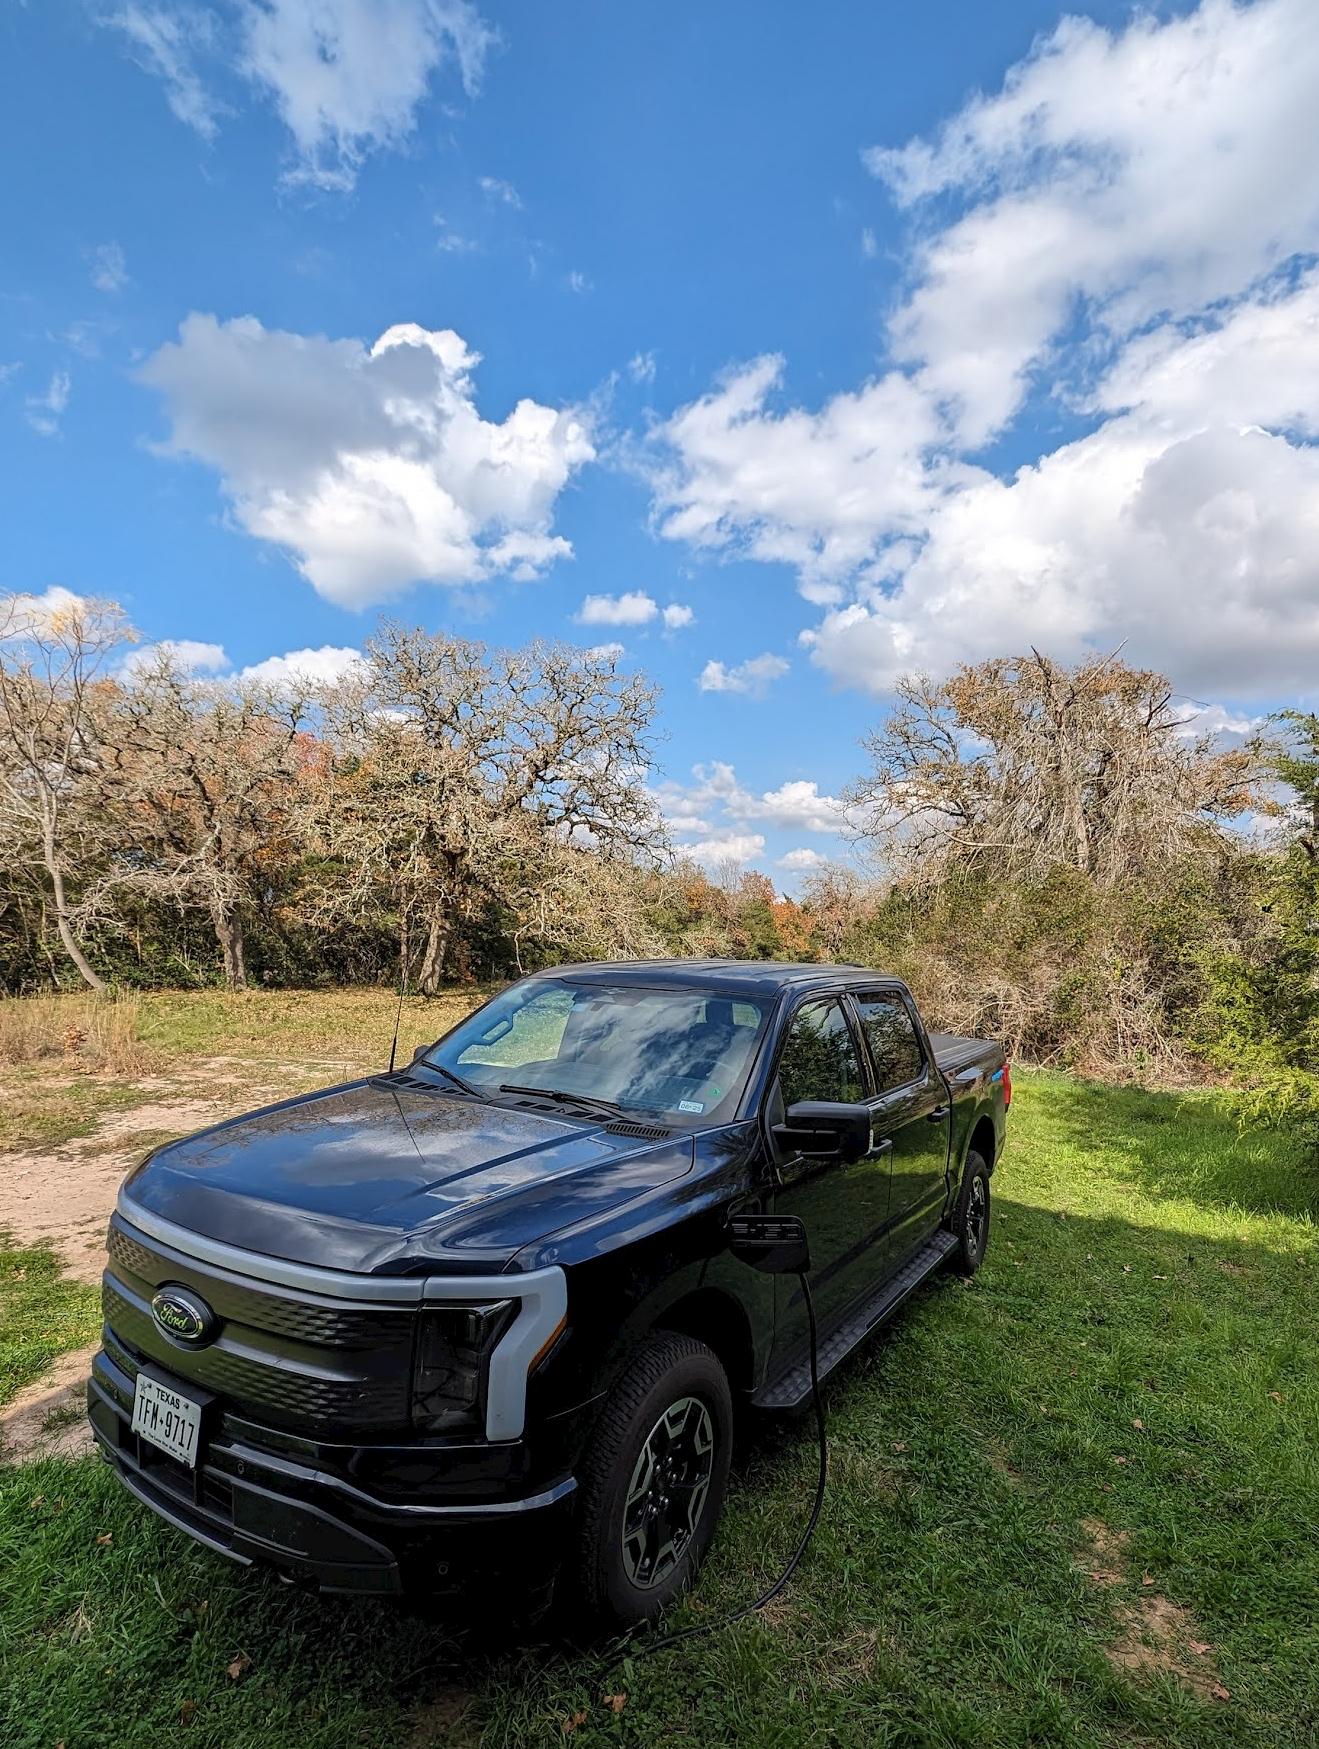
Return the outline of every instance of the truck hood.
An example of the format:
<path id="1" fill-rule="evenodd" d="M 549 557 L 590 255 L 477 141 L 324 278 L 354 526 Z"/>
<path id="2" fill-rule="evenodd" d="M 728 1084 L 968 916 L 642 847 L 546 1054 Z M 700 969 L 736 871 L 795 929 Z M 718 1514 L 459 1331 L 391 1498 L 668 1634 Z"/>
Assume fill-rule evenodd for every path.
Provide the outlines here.
<path id="1" fill-rule="evenodd" d="M 559 1115 L 541 1107 L 496 1105 L 408 1074 L 359 1082 L 275 1105 L 197 1133 L 153 1152 L 125 1183 L 120 1208 L 129 1222 L 139 1210 L 216 1241 L 287 1260 L 361 1272 L 414 1273 L 450 1269 L 489 1270 L 536 1240 L 598 1218 L 691 1169 L 694 1144 L 686 1135 L 644 1139 L 608 1131 L 603 1122 Z"/>

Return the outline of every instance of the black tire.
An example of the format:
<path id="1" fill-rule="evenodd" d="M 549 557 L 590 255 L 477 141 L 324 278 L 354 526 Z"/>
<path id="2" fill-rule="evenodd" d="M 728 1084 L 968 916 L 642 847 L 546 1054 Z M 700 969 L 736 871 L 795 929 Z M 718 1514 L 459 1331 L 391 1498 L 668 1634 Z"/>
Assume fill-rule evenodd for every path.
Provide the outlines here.
<path id="1" fill-rule="evenodd" d="M 572 1604 L 593 1624 L 617 1629 L 653 1620 L 688 1587 L 713 1537 L 725 1499 L 732 1447 L 733 1413 L 728 1380 L 715 1354 L 702 1343 L 684 1335 L 662 1334 L 649 1338 L 636 1350 L 607 1398 L 580 1466 L 576 1538 L 565 1575 Z M 707 1430 L 712 1440 L 708 1452 L 698 1451 Z M 638 1473 L 645 1485 L 643 1496 L 636 1495 Z M 668 1556 L 659 1559 L 664 1538 L 668 1538 Z M 708 1455 L 708 1481 L 701 1483 Z M 659 1498 L 675 1503 L 660 1508 Z M 634 1528 L 625 1540 L 625 1524 Z"/>
<path id="2" fill-rule="evenodd" d="M 975 1274 L 983 1262 L 989 1242 L 991 1201 L 989 1168 L 983 1157 L 973 1150 L 967 1155 L 962 1184 L 954 1214 L 952 1229 L 958 1240 L 957 1250 L 953 1254 L 954 1263 L 959 1272 L 968 1277 Z"/>

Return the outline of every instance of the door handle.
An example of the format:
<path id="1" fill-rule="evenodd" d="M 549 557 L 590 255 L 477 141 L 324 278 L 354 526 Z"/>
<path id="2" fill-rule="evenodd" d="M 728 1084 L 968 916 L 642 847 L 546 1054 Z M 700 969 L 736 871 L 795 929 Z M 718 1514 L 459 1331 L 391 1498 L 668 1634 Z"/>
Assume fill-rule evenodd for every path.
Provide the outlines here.
<path id="1" fill-rule="evenodd" d="M 930 1111 L 927 1115 L 927 1120 L 931 1123 L 942 1123 L 949 1117 L 950 1109 L 947 1105 L 942 1105 Z"/>

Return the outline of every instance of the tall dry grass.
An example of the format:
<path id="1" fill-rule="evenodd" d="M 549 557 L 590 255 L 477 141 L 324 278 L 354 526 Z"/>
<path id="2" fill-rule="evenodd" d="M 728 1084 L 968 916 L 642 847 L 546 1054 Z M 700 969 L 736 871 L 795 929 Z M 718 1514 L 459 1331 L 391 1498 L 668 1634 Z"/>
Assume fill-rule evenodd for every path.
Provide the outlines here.
<path id="1" fill-rule="evenodd" d="M 71 1067 L 109 1074 L 138 1074 L 151 1066 L 154 1055 L 139 1035 L 143 1008 L 139 998 L 133 995 L 101 996 L 70 994 L 62 995 L 0 998 L 0 1066 L 62 1062 Z"/>

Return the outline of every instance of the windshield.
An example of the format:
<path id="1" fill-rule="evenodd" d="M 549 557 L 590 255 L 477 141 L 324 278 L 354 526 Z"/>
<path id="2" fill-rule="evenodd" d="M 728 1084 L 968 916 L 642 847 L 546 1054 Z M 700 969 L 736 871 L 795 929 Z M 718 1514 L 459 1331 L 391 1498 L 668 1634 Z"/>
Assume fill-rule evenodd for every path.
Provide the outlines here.
<path id="1" fill-rule="evenodd" d="M 615 1104 L 625 1112 L 659 1113 L 669 1117 L 724 1121 L 734 1112 L 749 1075 L 767 1011 L 762 1003 L 689 991 L 538 979 L 505 991 L 431 1049 L 425 1059 L 485 1093 L 511 1086 Z"/>

